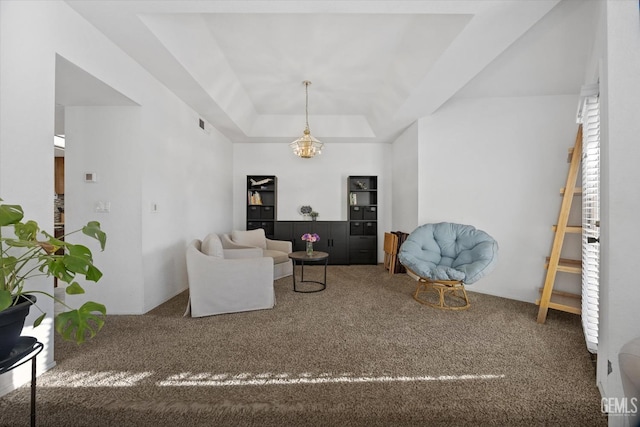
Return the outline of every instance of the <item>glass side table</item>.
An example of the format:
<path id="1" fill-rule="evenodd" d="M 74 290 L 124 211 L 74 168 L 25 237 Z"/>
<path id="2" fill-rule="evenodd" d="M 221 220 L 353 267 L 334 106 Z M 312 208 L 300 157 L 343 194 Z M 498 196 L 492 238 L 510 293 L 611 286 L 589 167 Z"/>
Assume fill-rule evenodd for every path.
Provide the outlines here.
<path id="1" fill-rule="evenodd" d="M 7 358 L 0 360 L 0 375 L 10 371 L 26 363 L 30 360 L 32 361 L 31 377 L 31 402 L 30 425 L 35 427 L 36 423 L 36 357 L 43 349 L 44 345 L 36 340 L 36 338 L 27 336 L 21 336 Z"/>

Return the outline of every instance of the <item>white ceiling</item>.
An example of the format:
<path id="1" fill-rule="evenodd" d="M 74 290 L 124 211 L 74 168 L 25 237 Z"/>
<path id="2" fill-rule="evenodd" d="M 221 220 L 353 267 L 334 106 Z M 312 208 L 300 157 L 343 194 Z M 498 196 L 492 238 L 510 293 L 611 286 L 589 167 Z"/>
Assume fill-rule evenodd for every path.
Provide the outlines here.
<path id="1" fill-rule="evenodd" d="M 305 101 L 303 80 L 309 80 L 309 123 L 313 135 L 326 143 L 351 142 L 392 142 L 413 120 L 433 113 L 453 97 L 523 96 L 579 94 L 593 38 L 592 28 L 597 2 L 577 0 L 363 1 L 190 1 L 94 1 L 67 0 L 70 5 L 233 142 L 291 142 L 303 131 Z M 73 95 L 60 102 L 67 90 L 57 87 L 57 103 L 73 105 Z M 73 71 L 72 64 L 63 64 L 65 69 Z M 76 93 L 93 93 L 85 88 Z"/>

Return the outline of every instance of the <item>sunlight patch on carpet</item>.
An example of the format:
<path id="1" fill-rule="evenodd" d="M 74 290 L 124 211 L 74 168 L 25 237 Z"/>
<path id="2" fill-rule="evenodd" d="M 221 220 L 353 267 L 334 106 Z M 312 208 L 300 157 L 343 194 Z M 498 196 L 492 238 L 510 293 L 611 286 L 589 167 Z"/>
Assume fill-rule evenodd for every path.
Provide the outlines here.
<path id="1" fill-rule="evenodd" d="M 154 372 L 141 372 L 137 373 L 131 372 L 120 372 L 114 371 L 94 372 L 84 371 L 86 372 L 60 371 L 48 376 L 39 383 L 37 387 L 129 387 L 136 386 L 139 382 L 152 375 Z"/>
<path id="2" fill-rule="evenodd" d="M 505 374 L 476 374 L 429 376 L 397 376 L 385 375 L 377 376 L 368 374 L 364 375 L 356 375 L 349 373 L 334 374 L 328 373 L 323 373 L 316 375 L 309 373 L 302 373 L 298 375 L 294 375 L 287 373 L 262 373 L 258 374 L 244 373 L 233 375 L 229 374 L 197 373 L 184 372 L 170 377 L 163 381 L 158 382 L 158 386 L 205 386 L 210 387 L 243 386 L 286 385 L 310 384 L 345 383 L 375 383 L 398 382 L 417 382 L 432 381 L 437 382 L 491 380 L 506 378 Z"/>
<path id="3" fill-rule="evenodd" d="M 430 382 L 447 382 L 497 380 L 506 378 L 505 374 L 473 374 L 429 376 L 396 376 L 387 374 L 377 375 L 371 373 L 361 374 L 356 374 L 348 372 L 334 373 L 327 372 L 314 374 L 309 372 L 304 372 L 296 374 L 288 373 L 251 373 L 247 372 L 235 374 L 203 372 L 199 373 L 183 372 L 155 382 L 156 386 L 167 387 L 201 386 L 210 387 L 287 385 L 346 383 L 385 383 Z M 48 376 L 40 382 L 39 387 L 132 387 L 153 376 L 155 372 L 140 372 L 114 371 L 95 372 L 85 371 L 81 372 L 67 371 L 61 371 Z"/>

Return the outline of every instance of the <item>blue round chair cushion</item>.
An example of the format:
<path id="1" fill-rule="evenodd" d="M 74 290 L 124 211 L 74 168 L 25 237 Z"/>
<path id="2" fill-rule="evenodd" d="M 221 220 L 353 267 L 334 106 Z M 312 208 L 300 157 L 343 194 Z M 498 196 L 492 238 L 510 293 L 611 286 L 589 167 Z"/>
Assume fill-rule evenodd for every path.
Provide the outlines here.
<path id="1" fill-rule="evenodd" d="M 424 224 L 413 231 L 401 246 L 398 256 L 401 263 L 410 270 L 421 277 L 433 280 L 454 280 L 469 284 L 475 282 L 493 270 L 497 261 L 498 245 L 496 241 L 485 232 L 469 225 L 442 222 L 434 224 Z"/>

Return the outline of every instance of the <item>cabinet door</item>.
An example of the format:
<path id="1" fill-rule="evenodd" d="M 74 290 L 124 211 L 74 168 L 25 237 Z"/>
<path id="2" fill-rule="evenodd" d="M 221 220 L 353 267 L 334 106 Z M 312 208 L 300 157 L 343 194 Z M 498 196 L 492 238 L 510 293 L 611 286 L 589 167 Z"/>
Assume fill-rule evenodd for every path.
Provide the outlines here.
<path id="1" fill-rule="evenodd" d="M 274 227 L 274 240 L 291 241 L 293 244 L 293 231 L 292 227 L 293 223 L 286 221 L 276 221 Z"/>
<path id="2" fill-rule="evenodd" d="M 350 236 L 349 249 L 349 264 L 377 264 L 377 247 L 376 236 Z"/>
<path id="3" fill-rule="evenodd" d="M 331 227 L 332 223 L 324 221 L 323 222 L 315 221 L 311 221 L 311 226 L 312 232 L 317 234 L 320 236 L 320 240 L 314 243 L 314 250 L 325 252 L 330 254 L 328 262 L 332 264 L 332 249 L 330 245 L 331 241 Z"/>
<path id="4" fill-rule="evenodd" d="M 304 251 L 306 248 L 306 243 L 301 238 L 303 234 L 309 233 L 313 233 L 312 221 L 295 221 L 292 226 L 293 236 L 293 251 Z"/>
<path id="5" fill-rule="evenodd" d="M 330 243 L 331 247 L 331 255 L 329 261 L 332 264 L 340 264 L 344 265 L 349 264 L 348 230 L 349 226 L 347 221 L 331 222 L 331 239 Z"/>
<path id="6" fill-rule="evenodd" d="M 321 240 L 314 244 L 314 249 L 330 253 L 329 254 L 328 264 L 349 264 L 348 239 L 348 223 L 345 221 L 317 221 L 312 223 L 313 231 L 320 236 Z"/>

